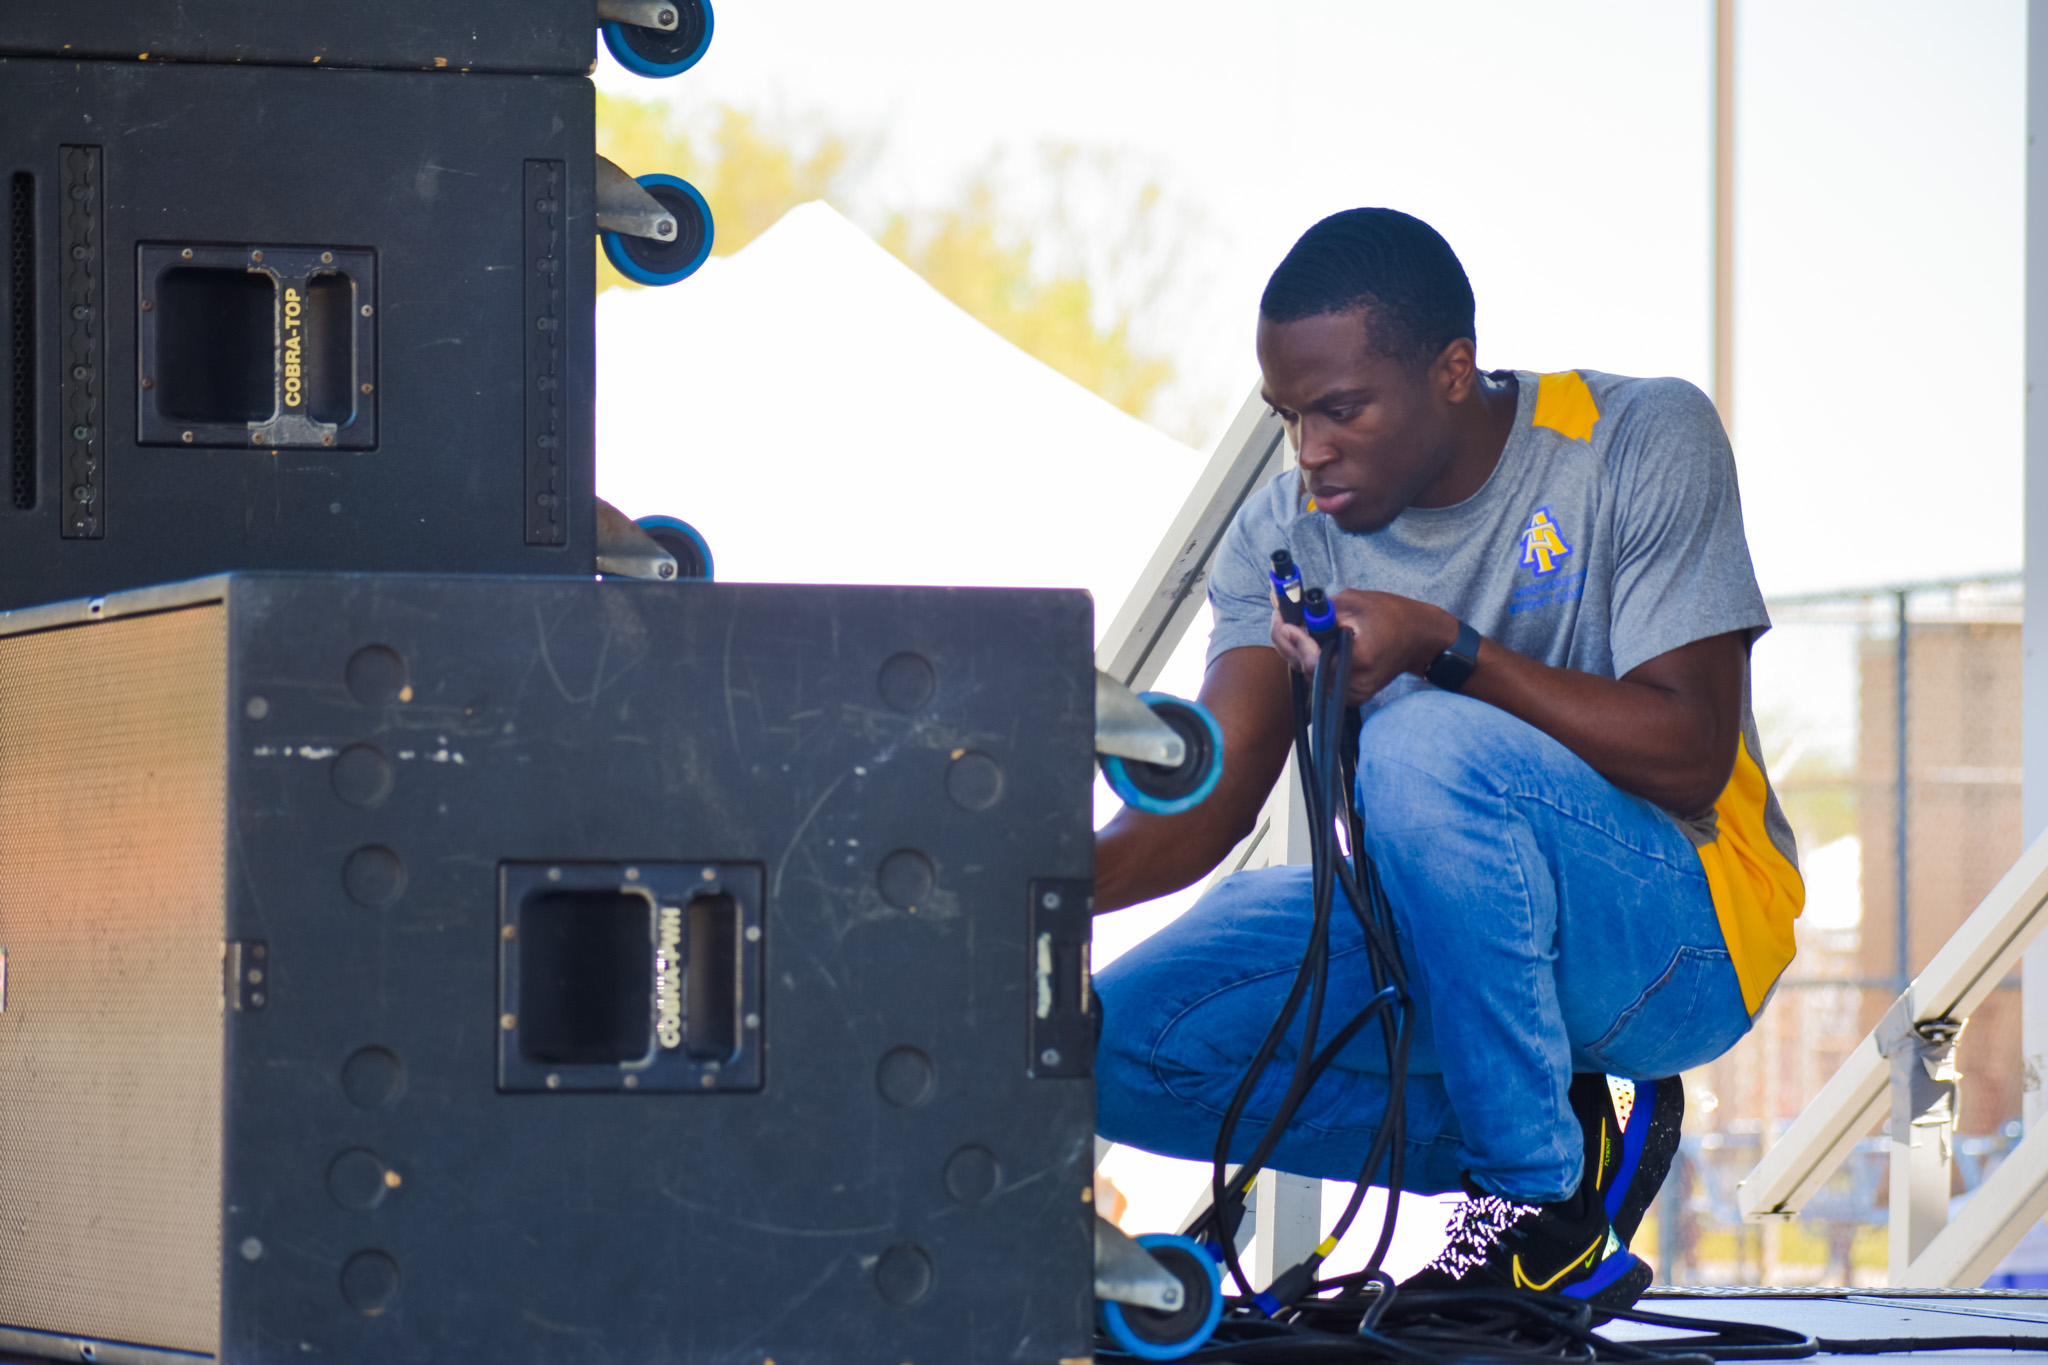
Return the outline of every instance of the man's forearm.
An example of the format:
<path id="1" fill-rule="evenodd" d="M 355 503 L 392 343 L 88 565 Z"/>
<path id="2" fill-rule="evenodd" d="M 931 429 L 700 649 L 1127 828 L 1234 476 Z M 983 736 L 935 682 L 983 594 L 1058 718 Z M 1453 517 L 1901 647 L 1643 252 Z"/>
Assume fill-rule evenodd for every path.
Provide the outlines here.
<path id="1" fill-rule="evenodd" d="M 1200 807 L 1177 817 L 1159 817 L 1124 809 L 1096 835 L 1096 913 L 1101 913 L 1154 899 L 1191 885 L 1212 870 L 1244 834 L 1193 819 Z"/>
<path id="2" fill-rule="evenodd" d="M 1615 785 L 1683 816 L 1702 814 L 1716 801 L 1734 768 L 1748 640 L 1740 631 L 1691 642 L 1644 662 L 1620 680 L 1545 664 L 1485 639 L 1462 693 L 1498 707 L 1557 739 Z M 1353 656 L 1349 699 L 1356 704 L 1370 697 L 1403 672 L 1422 674 L 1457 635 L 1457 618 L 1435 605 L 1387 593 L 1345 589 L 1331 598 L 1341 625 L 1351 633 Z M 1316 644 L 1301 630 L 1276 618 L 1273 625 L 1276 648 L 1304 669 L 1313 664 Z"/>
<path id="3" fill-rule="evenodd" d="M 1543 664 L 1488 640 L 1481 645 L 1478 664 L 1463 693 L 1494 705 L 1554 737 L 1617 786 L 1685 817 L 1704 813 L 1720 795 L 1732 771 L 1739 734 L 1740 689 L 1746 645 L 1739 633 L 1702 640 L 1667 653 L 1620 680 Z M 1686 688 L 1675 685 L 1681 673 L 1705 685 Z"/>

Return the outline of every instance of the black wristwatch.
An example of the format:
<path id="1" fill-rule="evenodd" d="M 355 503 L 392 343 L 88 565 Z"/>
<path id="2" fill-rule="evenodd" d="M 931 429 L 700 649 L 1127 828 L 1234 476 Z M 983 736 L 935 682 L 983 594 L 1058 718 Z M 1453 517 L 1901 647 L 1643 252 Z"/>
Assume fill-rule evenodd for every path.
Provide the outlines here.
<path id="1" fill-rule="evenodd" d="M 1429 665 L 1424 675 L 1426 681 L 1442 689 L 1453 692 L 1460 692 L 1477 667 L 1477 654 L 1481 637 L 1472 626 L 1460 620 L 1457 635 L 1452 645 L 1444 651 Z"/>

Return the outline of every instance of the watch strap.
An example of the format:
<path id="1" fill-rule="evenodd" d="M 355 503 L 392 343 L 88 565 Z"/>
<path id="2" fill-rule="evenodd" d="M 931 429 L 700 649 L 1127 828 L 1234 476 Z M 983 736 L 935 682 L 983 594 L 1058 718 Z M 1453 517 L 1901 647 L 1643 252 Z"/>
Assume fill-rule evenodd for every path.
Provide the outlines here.
<path id="1" fill-rule="evenodd" d="M 1446 691 L 1460 692 L 1477 667 L 1477 654 L 1481 637 L 1471 625 L 1460 619 L 1455 641 L 1430 664 L 1424 675 L 1428 682 Z"/>

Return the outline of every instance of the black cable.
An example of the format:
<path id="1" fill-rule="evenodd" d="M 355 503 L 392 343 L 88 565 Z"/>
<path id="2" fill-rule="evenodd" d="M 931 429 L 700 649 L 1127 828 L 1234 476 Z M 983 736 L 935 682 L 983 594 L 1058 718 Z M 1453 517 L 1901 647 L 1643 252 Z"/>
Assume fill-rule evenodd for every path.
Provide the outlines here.
<path id="1" fill-rule="evenodd" d="M 1312 1291 L 1315 1268 L 1350 1226 L 1383 1159 L 1391 1172 L 1387 1213 L 1368 1269 L 1376 1271 L 1392 1241 L 1404 1158 L 1404 1086 L 1411 1010 L 1405 998 L 1405 975 L 1393 946 L 1391 914 L 1362 846 L 1362 831 L 1349 798 L 1354 772 L 1352 719 L 1344 703 L 1350 664 L 1348 637 L 1334 630 L 1323 637 L 1313 678 L 1292 680 L 1295 751 L 1311 831 L 1313 916 L 1309 943 L 1289 996 L 1239 1083 L 1221 1123 L 1213 1157 L 1211 1210 L 1194 1230 L 1211 1230 L 1226 1266 L 1245 1299 L 1258 1299 L 1236 1253 L 1235 1233 L 1242 1217 L 1242 1202 L 1317 1079 L 1329 1069 L 1341 1049 L 1376 1014 L 1382 1021 L 1390 1064 L 1388 1120 L 1382 1123 L 1338 1224 L 1308 1261 L 1275 1280 L 1282 1304 Z M 1335 1044 L 1316 1047 L 1329 971 L 1329 921 L 1340 888 L 1361 926 L 1376 996 L 1339 1031 Z M 1305 993 L 1308 1001 L 1293 1077 L 1254 1149 L 1234 1175 L 1226 1176 L 1228 1156 L 1250 1095 L 1291 1025 Z M 1338 812 L 1345 821 L 1351 865 L 1339 854 L 1336 838 Z M 1391 988 L 1394 1010 L 1379 1002 Z"/>
<path id="2" fill-rule="evenodd" d="M 1235 1234 L 1243 1215 L 1243 1203 L 1260 1166 L 1249 1162 L 1232 1178 L 1226 1171 L 1230 1147 L 1243 1112 L 1260 1076 L 1274 1057 L 1327 953 L 1327 905 L 1319 903 L 1309 942 L 1288 995 L 1242 1077 L 1221 1120 L 1213 1153 L 1211 1210 L 1190 1232 L 1210 1229 L 1228 1272 L 1247 1298 L 1254 1293 L 1238 1259 Z M 1306 682 L 1298 675 L 1292 675 L 1295 753 L 1310 807 L 1311 829 L 1319 828 L 1316 811 L 1320 794 L 1307 776 L 1313 769 L 1313 705 Z M 1317 682 L 1326 675 L 1319 658 Z"/>
<path id="3" fill-rule="evenodd" d="M 1313 912 L 1310 953 L 1313 965 L 1302 1039 L 1297 1049 L 1295 1071 L 1290 1084 L 1254 1151 L 1240 1168 L 1236 1183 L 1242 1186 L 1261 1169 L 1280 1139 L 1322 1067 L 1318 1067 L 1316 1046 L 1329 971 L 1328 927 L 1333 908 L 1334 884 L 1326 867 L 1318 866 L 1313 871 Z M 1314 688 L 1320 693 L 1327 677 L 1340 696 L 1348 668 L 1348 652 L 1326 650 L 1319 659 Z M 1327 817 L 1334 804 L 1330 793 L 1325 789 L 1311 811 L 1311 817 Z M 1312 754 L 1320 751 L 1313 719 L 1310 728 Z"/>

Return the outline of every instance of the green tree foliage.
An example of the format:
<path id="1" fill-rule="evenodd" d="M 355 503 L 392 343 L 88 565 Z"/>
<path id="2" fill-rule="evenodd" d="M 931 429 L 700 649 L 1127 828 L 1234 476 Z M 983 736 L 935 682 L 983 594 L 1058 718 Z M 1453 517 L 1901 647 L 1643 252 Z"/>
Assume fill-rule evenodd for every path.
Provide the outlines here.
<path id="1" fill-rule="evenodd" d="M 1021 349 L 1134 415 L 1144 416 L 1175 371 L 1171 360 L 1133 344 L 1132 326 L 1143 297 L 1109 301 L 1091 281 L 1129 263 L 1095 248 L 1098 240 L 1143 246 L 1158 224 L 1162 201 L 1156 184 L 1109 186 L 1079 173 L 1103 165 L 1068 147 L 1042 153 L 1030 179 L 1049 192 L 1042 204 L 1022 205 L 996 192 L 998 163 L 969 183 L 957 203 L 935 209 L 886 211 L 877 239 L 954 303 Z M 717 106 L 700 127 L 681 126 L 661 103 L 598 94 L 597 151 L 633 174 L 659 169 L 683 177 L 704 193 L 715 222 L 714 254 L 727 255 L 745 246 L 795 206 L 814 199 L 847 200 L 873 143 L 803 121 L 774 121 L 727 105 Z M 1068 190 L 1086 181 L 1093 218 L 1121 223 L 1120 231 L 1088 235 L 1077 223 Z M 600 254 L 598 288 L 637 287 L 618 274 Z"/>

